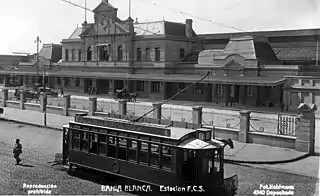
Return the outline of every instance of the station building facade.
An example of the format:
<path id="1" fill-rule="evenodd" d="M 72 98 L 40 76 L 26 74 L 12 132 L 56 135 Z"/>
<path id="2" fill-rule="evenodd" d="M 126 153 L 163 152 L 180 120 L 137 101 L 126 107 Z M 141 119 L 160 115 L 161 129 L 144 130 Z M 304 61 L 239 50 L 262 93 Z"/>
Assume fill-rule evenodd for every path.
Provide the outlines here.
<path id="1" fill-rule="evenodd" d="M 319 38 L 319 29 L 280 31 L 196 35 L 192 27 L 192 20 L 188 19 L 183 23 L 160 21 L 141 23 L 130 18 L 123 20 L 118 18 L 117 9 L 105 0 L 102 0 L 94 11 L 94 23 L 84 22 L 81 27 L 77 27 L 69 38 L 62 40 L 61 58 L 60 62 L 51 62 L 45 74 L 47 83 L 51 88 L 87 93 L 90 86 L 97 89 L 96 94 L 106 94 L 113 95 L 116 89 L 125 88 L 132 92 L 137 92 L 140 97 L 147 97 L 153 99 L 165 99 L 172 96 L 185 87 L 198 80 L 210 70 L 212 74 L 209 77 L 177 97 L 178 100 L 209 102 L 213 104 L 223 104 L 232 96 L 236 103 L 244 105 L 279 107 L 283 103 L 288 108 L 291 102 L 288 98 L 287 77 L 301 75 L 301 71 L 315 64 L 316 52 L 316 42 Z M 9 74 L 19 75 L 23 76 L 23 85 L 34 85 L 36 75 L 34 66 L 30 65 L 10 72 L 0 70 L 0 74 L 5 77 Z"/>

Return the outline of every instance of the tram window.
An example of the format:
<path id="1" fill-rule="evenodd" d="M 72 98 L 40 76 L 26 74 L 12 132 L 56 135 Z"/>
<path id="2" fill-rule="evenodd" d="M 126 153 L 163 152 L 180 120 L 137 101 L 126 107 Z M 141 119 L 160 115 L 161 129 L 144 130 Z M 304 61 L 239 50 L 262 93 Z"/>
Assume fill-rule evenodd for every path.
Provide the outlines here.
<path id="1" fill-rule="evenodd" d="M 98 129 L 96 128 L 91 128 L 91 131 L 98 132 Z"/>
<path id="2" fill-rule="evenodd" d="M 80 150 L 83 151 L 87 151 L 88 149 L 88 133 L 84 132 L 83 131 L 80 135 Z"/>
<path id="3" fill-rule="evenodd" d="M 213 158 L 214 164 L 214 172 L 219 172 L 220 170 L 220 163 L 221 159 L 220 161 L 220 155 L 219 151 L 215 150 L 214 153 L 214 158 L 213 156 L 214 160 Z"/>
<path id="4" fill-rule="evenodd" d="M 108 142 L 109 140 L 107 152 L 107 156 L 110 157 L 116 158 L 116 144 L 115 137 L 109 136 L 109 138 Z"/>
<path id="5" fill-rule="evenodd" d="M 171 147 L 163 146 L 162 145 L 162 150 L 161 163 L 164 168 L 168 168 L 171 169 L 172 162 L 171 157 L 171 152 L 172 154 Z"/>
<path id="6" fill-rule="evenodd" d="M 128 159 L 131 161 L 136 161 L 137 159 L 137 141 L 129 141 L 131 140 L 127 141 L 129 142 Z"/>
<path id="7" fill-rule="evenodd" d="M 81 129 L 81 127 L 82 126 L 78 125 L 73 124 L 72 127 L 77 129 Z"/>
<path id="8" fill-rule="evenodd" d="M 98 154 L 98 138 L 97 134 L 94 134 L 90 133 L 90 150 L 89 152 L 91 153 Z"/>
<path id="9" fill-rule="evenodd" d="M 80 149 L 80 133 L 77 131 L 72 131 L 72 149 Z"/>
<path id="10" fill-rule="evenodd" d="M 158 166 L 159 164 L 159 154 L 160 150 L 159 149 L 159 145 L 154 144 L 150 144 L 150 149 L 151 153 L 150 158 L 150 163 L 151 165 L 155 165 Z"/>
<path id="11" fill-rule="evenodd" d="M 146 163 L 148 163 L 148 143 L 142 142 L 141 143 L 139 157 L 139 162 Z"/>
<path id="12" fill-rule="evenodd" d="M 90 130 L 89 127 L 85 126 L 83 126 L 83 130 Z"/>
<path id="13" fill-rule="evenodd" d="M 118 141 L 118 159 L 126 160 L 127 154 L 126 148 L 127 142 L 127 140 L 126 139 L 118 138 L 117 137 Z"/>
<path id="14" fill-rule="evenodd" d="M 107 142 L 106 137 L 106 135 L 101 135 L 97 136 L 99 137 L 99 154 L 106 155 L 106 151 L 107 145 L 106 140 Z"/>

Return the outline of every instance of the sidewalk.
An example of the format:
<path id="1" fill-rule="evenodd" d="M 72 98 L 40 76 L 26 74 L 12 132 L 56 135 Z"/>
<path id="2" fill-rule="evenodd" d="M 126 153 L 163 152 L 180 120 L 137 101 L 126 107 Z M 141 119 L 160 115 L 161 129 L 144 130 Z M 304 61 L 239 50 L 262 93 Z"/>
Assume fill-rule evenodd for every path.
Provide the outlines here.
<path id="1" fill-rule="evenodd" d="M 226 147 L 225 155 L 225 159 L 233 161 L 251 161 L 274 162 L 290 160 L 303 156 L 307 153 L 298 152 L 294 150 L 275 147 L 266 146 L 257 144 L 253 144 L 241 143 L 234 140 L 234 149 L 230 149 L 229 147 Z M 319 156 L 312 156 L 294 162 L 278 164 L 245 164 L 251 167 L 265 168 L 283 172 L 291 173 L 315 178 L 319 178 Z M 22 110 L 11 108 L 6 107 L 5 109 L 4 115 L 0 117 L 0 120 L 11 120 L 24 123 L 31 124 L 38 126 L 43 126 L 43 113 L 38 113 L 40 112 Z M 73 120 L 73 117 L 69 117 L 52 114 L 47 114 L 47 126 L 62 130 L 61 129 L 62 125 L 68 123 L 68 121 Z"/>

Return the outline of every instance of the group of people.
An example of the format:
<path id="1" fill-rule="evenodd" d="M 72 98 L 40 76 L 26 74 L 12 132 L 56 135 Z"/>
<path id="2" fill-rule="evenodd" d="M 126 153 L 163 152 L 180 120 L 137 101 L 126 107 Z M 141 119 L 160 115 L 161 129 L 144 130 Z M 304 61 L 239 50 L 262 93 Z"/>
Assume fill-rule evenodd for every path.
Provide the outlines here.
<path id="1" fill-rule="evenodd" d="M 96 94 L 97 90 L 96 87 L 92 86 L 90 87 L 88 87 L 88 94 L 91 95 Z"/>

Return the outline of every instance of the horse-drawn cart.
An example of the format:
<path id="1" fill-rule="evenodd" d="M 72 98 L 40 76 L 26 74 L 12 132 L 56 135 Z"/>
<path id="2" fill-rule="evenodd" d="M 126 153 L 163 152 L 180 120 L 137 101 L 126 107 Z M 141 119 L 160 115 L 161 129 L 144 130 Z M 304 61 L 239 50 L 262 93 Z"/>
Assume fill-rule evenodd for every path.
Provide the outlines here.
<path id="1" fill-rule="evenodd" d="M 131 102 L 136 102 L 137 94 L 138 93 L 129 93 L 127 90 L 123 89 L 121 90 L 116 90 L 114 95 L 116 96 L 114 98 L 116 101 L 121 100 L 125 100 Z"/>

